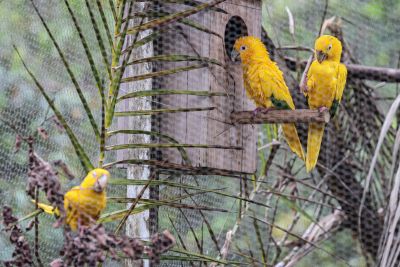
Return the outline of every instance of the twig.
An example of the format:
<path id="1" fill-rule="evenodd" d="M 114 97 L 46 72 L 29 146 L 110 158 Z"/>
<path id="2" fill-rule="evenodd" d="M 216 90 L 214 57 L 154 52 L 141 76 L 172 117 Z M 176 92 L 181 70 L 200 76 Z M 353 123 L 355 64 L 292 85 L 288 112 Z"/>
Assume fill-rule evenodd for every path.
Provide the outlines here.
<path id="1" fill-rule="evenodd" d="M 261 232 L 259 227 L 257 223 L 257 220 L 253 219 L 253 226 L 255 230 L 258 243 L 259 243 L 259 248 L 261 252 L 262 259 L 264 267 L 267 266 L 267 256 L 265 252 L 262 236 L 261 238 Z M 253 215 L 255 218 L 255 215 L 253 211 Z"/>
<path id="2" fill-rule="evenodd" d="M 275 35 L 278 46 L 282 46 L 280 44 L 278 32 L 275 27 L 274 22 L 273 24 L 274 20 L 270 13 L 268 5 L 265 5 L 265 8 L 267 12 L 267 14 L 271 22 L 271 25 Z"/>
<path id="3" fill-rule="evenodd" d="M 177 209 L 182 213 L 183 217 L 188 225 L 191 232 L 194 238 L 198 249 L 201 254 L 202 254 L 202 247 L 200 242 L 196 234 L 194 229 L 186 215 L 184 211 L 180 208 Z M 200 262 L 200 266 L 202 263 L 203 262 Z M 206 265 L 206 262 L 203 263 Z"/>
<path id="4" fill-rule="evenodd" d="M 38 266 L 42 267 L 44 266 L 41 260 L 39 252 L 39 227 L 38 229 L 39 224 L 39 220 L 38 215 L 40 214 L 36 214 L 35 219 L 34 225 L 35 233 L 35 256 L 37 260 L 38 264 Z M 38 201 L 39 193 L 38 187 L 36 187 L 35 192 L 35 209 L 37 210 L 39 209 L 38 205 Z"/>
<path id="5" fill-rule="evenodd" d="M 330 205 L 325 203 L 312 200 L 311 199 L 310 197 L 299 196 L 295 196 L 288 194 L 283 193 L 270 189 L 266 190 L 261 190 L 260 193 L 268 194 L 272 194 L 285 197 L 289 199 L 292 198 L 298 200 L 304 201 L 306 203 L 314 204 L 319 206 L 323 206 L 336 210 L 342 210 L 341 208 Z"/>
<path id="6" fill-rule="evenodd" d="M 226 238 L 225 240 L 223 250 L 222 248 L 220 255 L 216 258 L 219 259 L 224 256 L 224 252 L 226 255 L 229 251 L 224 251 L 224 248 L 229 249 L 229 246 L 232 241 L 232 239 L 236 233 L 239 228 L 240 224 L 242 220 L 245 216 L 250 207 L 250 203 L 246 202 L 243 210 L 241 210 L 239 216 L 236 221 L 232 228 L 228 231 L 227 230 Z M 274 146 L 274 149 L 269 156 L 264 169 L 261 175 L 258 180 L 257 180 L 254 188 L 251 192 L 248 198 L 249 200 L 253 200 L 256 196 L 257 192 L 258 193 L 263 181 L 266 177 L 267 172 L 271 166 L 274 158 L 279 147 L 280 146 Z M 268 255 L 267 252 L 266 255 Z M 212 265 L 215 266 L 217 265 Z"/>
<path id="7" fill-rule="evenodd" d="M 329 0 L 325 0 L 325 3 L 323 15 L 321 21 L 321 23 L 318 36 L 321 36 L 323 33 L 324 28 L 323 26 L 325 22 L 326 17 L 329 4 Z"/>
<path id="8" fill-rule="evenodd" d="M 149 178 L 147 181 L 147 182 L 142 188 L 137 197 L 131 205 L 128 211 L 124 216 L 123 218 L 117 226 L 115 230 L 115 234 L 119 234 L 118 233 L 122 228 L 122 227 L 126 222 L 128 218 L 132 212 L 135 208 L 139 201 L 142 197 L 145 192 L 151 183 L 152 179 L 153 181 L 157 175 L 153 172 L 153 173 Z"/>
<path id="9" fill-rule="evenodd" d="M 312 225 L 310 225 L 302 237 L 306 240 L 316 242 L 320 242 L 327 239 L 333 235 L 327 235 L 335 231 L 339 230 L 341 224 L 345 218 L 344 213 L 339 211 L 335 211 L 334 213 L 327 216 L 320 220 L 320 224 L 326 226 L 324 232 L 319 232 L 319 230 Z M 316 248 L 309 243 L 304 243 L 303 239 L 299 241 L 301 244 L 296 246 L 281 262 L 275 266 L 283 266 L 288 267 L 295 266 L 296 263 L 309 253 Z"/>
<path id="10" fill-rule="evenodd" d="M 233 230 L 229 230 L 226 234 L 226 236 L 224 244 L 221 250 L 221 255 L 220 259 L 225 260 L 228 254 L 230 245 L 231 245 L 233 232 L 231 231 Z M 217 265 L 217 263 L 212 263 L 211 262 L 210 267 L 216 267 Z"/>
<path id="11" fill-rule="evenodd" d="M 205 223 L 210 235 L 211 239 L 215 245 L 218 252 L 219 252 L 220 254 L 221 250 L 218 244 L 218 241 L 210 223 L 207 219 L 207 218 L 204 213 L 200 210 L 198 210 L 202 218 L 204 223 Z M 191 196 L 188 197 L 193 201 L 194 205 L 198 206 L 197 201 L 196 203 L 195 199 Z M 187 194 L 189 194 L 189 192 L 185 189 L 182 190 Z"/>
<path id="12" fill-rule="evenodd" d="M 277 50 L 290 50 L 301 51 L 305 51 L 314 53 L 314 49 L 309 47 L 294 45 L 290 46 L 288 46 L 276 47 Z"/>
<path id="13" fill-rule="evenodd" d="M 286 6 L 285 8 L 288 14 L 289 22 L 289 31 L 291 35 L 293 44 L 295 46 L 297 46 L 297 42 L 295 34 L 295 21 L 292 13 L 289 8 L 289 7 Z M 296 69 L 300 68 L 299 67 L 300 58 L 299 51 L 298 49 L 295 49 L 296 53 Z M 300 80 L 300 73 L 299 71 L 295 71 L 297 72 L 298 80 Z"/>
<path id="14" fill-rule="evenodd" d="M 313 54 L 312 54 L 307 61 L 307 62 L 304 69 L 300 82 L 300 87 L 299 85 L 300 91 L 300 93 L 304 93 L 306 91 L 307 85 L 307 74 L 310 67 L 312 63 L 313 59 Z M 296 60 L 295 67 L 295 71 L 300 65 L 301 67 L 301 63 Z"/>
<path id="15" fill-rule="evenodd" d="M 174 223 L 172 219 L 171 219 L 169 215 L 167 215 L 168 218 L 173 228 L 176 233 L 181 244 L 183 249 L 186 250 L 188 250 L 187 247 L 184 242 L 183 239 L 179 233 L 178 229 L 176 228 Z M 193 262 L 191 261 L 189 261 L 190 265 L 194 267 L 195 266 Z"/>
<path id="16" fill-rule="evenodd" d="M 100 89 L 101 91 L 101 122 L 100 141 L 100 146 L 99 165 L 100 169 L 103 165 L 105 157 L 105 149 L 106 135 L 105 118 L 106 112 L 106 108 L 107 102 L 106 104 L 105 90 L 105 86 L 104 86 Z"/>
<path id="17" fill-rule="evenodd" d="M 273 228 L 269 227 L 268 235 L 273 242 L 275 246 L 276 250 L 275 256 L 273 262 L 280 257 L 281 249 L 280 247 L 275 241 L 272 234 Z M 274 208 L 272 214 L 271 222 L 274 224 L 277 213 L 277 208 L 280 197 L 281 196 L 278 196 L 275 202 Z M 269 157 L 271 160 L 267 161 L 264 169 L 263 174 L 266 175 L 267 171 L 272 164 L 272 159 L 273 158 Z M 271 155 L 276 154 L 279 148 L 279 146 L 274 146 L 271 151 Z M 277 187 L 281 184 L 278 178 L 273 186 L 273 188 Z M 267 221 L 269 216 L 268 211 L 269 210 L 265 209 L 265 220 Z M 269 243 L 268 241 L 266 251 L 266 255 L 269 255 L 270 247 Z M 266 203 L 269 204 L 271 200 L 273 195 L 272 194 L 267 197 L 267 199 Z"/>
<path id="18" fill-rule="evenodd" d="M 351 266 L 341 257 L 337 256 L 325 249 L 316 245 L 316 244 L 312 242 L 307 240 L 299 235 L 295 234 L 296 233 L 289 232 L 289 236 L 290 235 L 300 240 L 301 241 L 306 243 L 322 251 L 336 259 L 338 259 L 340 260 L 348 266 Z M 287 230 L 275 224 L 272 224 L 268 222 L 252 216 L 249 217 L 256 219 L 258 221 L 268 225 L 271 227 L 274 227 L 282 231 L 287 232 Z"/>
<path id="19" fill-rule="evenodd" d="M 400 69 L 400 51 L 399 49 L 398 56 L 397 65 L 397 69 Z M 399 83 L 397 83 L 396 86 L 396 97 L 399 93 Z"/>
<path id="20" fill-rule="evenodd" d="M 267 144 L 263 145 L 257 149 L 258 151 L 269 148 L 269 147 L 273 146 L 277 146 L 281 145 L 281 142 L 277 141 L 278 140 L 273 140 L 273 141 Z"/>

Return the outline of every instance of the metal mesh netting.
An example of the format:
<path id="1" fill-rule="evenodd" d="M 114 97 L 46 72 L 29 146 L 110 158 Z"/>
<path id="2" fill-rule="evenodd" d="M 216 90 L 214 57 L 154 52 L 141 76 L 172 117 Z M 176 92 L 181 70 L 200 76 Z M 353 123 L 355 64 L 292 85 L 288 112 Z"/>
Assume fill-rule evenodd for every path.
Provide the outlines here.
<path id="1" fill-rule="evenodd" d="M 63 193 L 78 185 L 92 167 L 105 167 L 111 172 L 107 187 L 107 207 L 92 218 L 102 222 L 108 232 L 144 240 L 149 248 L 155 234 L 167 229 L 175 238 L 177 244 L 167 253 L 145 252 L 144 265 L 181 266 L 223 265 L 278 266 L 398 266 L 398 242 L 392 233 L 397 231 L 397 167 L 398 134 L 397 114 L 388 110 L 398 94 L 400 29 L 397 16 L 400 6 L 396 1 L 378 2 L 350 1 L 229 1 L 92 1 L 0 0 L 0 72 L 2 79 L 0 95 L 0 158 L 1 206 L 10 206 L 24 228 L 34 219 L 35 206 L 26 192 L 29 165 L 27 144 L 23 141 L 21 150 L 14 153 L 16 136 L 34 136 L 34 151 L 58 171 Z M 337 114 L 326 124 L 317 166 L 311 173 L 306 172 L 304 162 L 291 151 L 285 140 L 279 123 L 305 119 L 297 113 L 269 113 L 252 115 L 255 105 L 246 95 L 242 75 L 242 63 L 232 61 L 233 44 L 241 36 L 252 35 L 261 38 L 282 72 L 297 109 L 308 109 L 306 98 L 300 91 L 301 79 L 321 27 L 343 43 L 342 61 L 348 68 L 346 88 Z M 35 265 L 38 253 L 45 266 L 60 256 L 66 232 L 53 226 L 56 218 L 40 213 L 38 228 L 39 251 L 35 254 L 35 231 L 22 229 L 29 242 Z M 8 232 L 2 230 L 0 260 L 11 260 L 14 249 Z M 140 265 L 121 251 L 114 259 L 107 257 L 106 266 Z M 306 152 L 309 123 L 296 123 L 301 142 Z M 277 123 L 254 124 L 250 116 L 268 117 L 278 114 Z M 70 179 L 54 161 L 63 161 L 76 178 Z M 61 125 L 60 115 L 72 130 L 72 134 Z M 47 195 L 39 193 L 40 202 L 48 203 Z M 385 120 L 387 127 L 379 143 Z M 40 86 L 49 97 L 47 101 Z"/>

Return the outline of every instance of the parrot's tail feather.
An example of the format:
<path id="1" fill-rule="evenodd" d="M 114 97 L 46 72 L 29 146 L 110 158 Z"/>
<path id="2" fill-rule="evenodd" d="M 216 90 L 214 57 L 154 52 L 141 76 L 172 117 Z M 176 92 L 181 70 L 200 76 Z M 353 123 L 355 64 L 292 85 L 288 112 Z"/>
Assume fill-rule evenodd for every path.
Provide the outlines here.
<path id="1" fill-rule="evenodd" d="M 325 126 L 325 124 L 317 123 L 310 123 L 308 132 L 307 149 L 306 168 L 307 172 L 309 172 L 316 167 L 319 154 L 323 135 Z"/>
<path id="2" fill-rule="evenodd" d="M 291 150 L 295 153 L 304 161 L 305 159 L 305 155 L 297 132 L 296 127 L 294 123 L 285 123 L 287 124 L 282 124 L 282 129 L 285 136 L 286 141 L 288 144 Z"/>
<path id="3" fill-rule="evenodd" d="M 37 203 L 38 207 L 44 211 L 44 212 L 49 214 L 52 215 L 60 216 L 59 210 L 58 209 L 53 207 L 53 206 L 42 203 Z M 34 200 L 30 200 L 34 203 L 36 203 L 36 201 Z"/>

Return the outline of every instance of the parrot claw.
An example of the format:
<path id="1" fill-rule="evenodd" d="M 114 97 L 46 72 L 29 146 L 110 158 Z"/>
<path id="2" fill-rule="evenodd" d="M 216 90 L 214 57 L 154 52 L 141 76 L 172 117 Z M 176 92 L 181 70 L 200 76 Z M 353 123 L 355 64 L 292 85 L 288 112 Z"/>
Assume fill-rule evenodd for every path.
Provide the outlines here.
<path id="1" fill-rule="evenodd" d="M 275 108 L 272 107 L 268 108 L 264 108 L 261 112 L 264 114 L 266 114 L 270 111 L 274 109 Z"/>
<path id="2" fill-rule="evenodd" d="M 262 108 L 261 107 L 257 107 L 257 108 L 253 110 L 253 116 L 255 116 L 260 112 Z"/>
<path id="3" fill-rule="evenodd" d="M 328 107 L 322 106 L 318 108 L 318 111 L 321 113 L 325 112 L 323 111 L 327 111 L 330 109 L 326 108 Z"/>
<path id="4" fill-rule="evenodd" d="M 259 113 L 267 114 L 272 108 L 268 108 L 258 107 L 253 111 L 253 116 L 255 116 Z"/>

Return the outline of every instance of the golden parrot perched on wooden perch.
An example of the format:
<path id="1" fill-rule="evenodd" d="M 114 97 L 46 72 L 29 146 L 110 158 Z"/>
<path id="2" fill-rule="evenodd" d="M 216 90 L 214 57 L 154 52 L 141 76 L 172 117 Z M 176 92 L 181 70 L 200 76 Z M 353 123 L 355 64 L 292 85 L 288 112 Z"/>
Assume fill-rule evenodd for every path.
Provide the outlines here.
<path id="1" fill-rule="evenodd" d="M 347 69 L 345 65 L 340 62 L 342 51 L 342 46 L 340 40 L 333 36 L 327 35 L 323 35 L 315 41 L 315 59 L 311 65 L 307 75 L 307 86 L 305 94 L 308 99 L 308 104 L 310 109 L 318 109 L 321 111 L 329 109 L 331 116 L 334 116 L 341 100 L 346 83 Z M 309 123 L 307 146 L 306 167 L 307 173 L 315 168 L 320 150 L 325 124 L 323 123 Z"/>
<path id="2" fill-rule="evenodd" d="M 268 109 L 274 108 L 279 109 L 289 109 L 294 110 L 295 108 L 290 92 L 285 82 L 281 71 L 275 62 L 270 59 L 268 51 L 260 39 L 252 36 L 246 36 L 236 40 L 232 54 L 233 59 L 240 57 L 242 63 L 244 86 L 248 96 L 254 101 L 257 106 L 256 112 L 268 112 Z M 299 156 L 303 160 L 305 160 L 304 152 L 294 123 L 283 123 L 282 128 L 285 138 L 291 150 Z"/>

